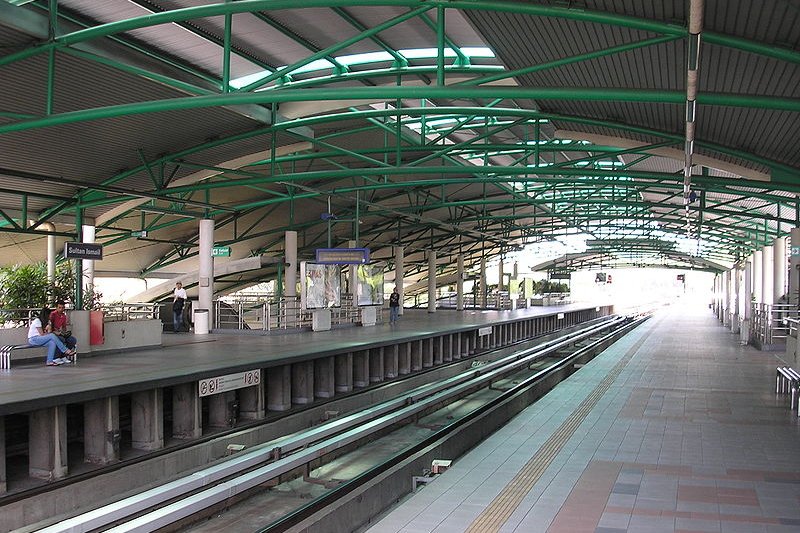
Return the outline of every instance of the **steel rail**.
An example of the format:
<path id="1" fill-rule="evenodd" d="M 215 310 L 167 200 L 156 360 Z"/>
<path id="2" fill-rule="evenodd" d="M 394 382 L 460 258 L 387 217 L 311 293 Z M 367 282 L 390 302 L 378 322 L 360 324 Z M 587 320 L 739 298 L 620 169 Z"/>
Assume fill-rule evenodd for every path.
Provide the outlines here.
<path id="1" fill-rule="evenodd" d="M 255 447 L 228 460 L 185 477 L 122 500 L 76 516 L 40 530 L 45 533 L 87 531 L 116 523 L 177 498 L 174 502 L 120 524 L 108 531 L 152 531 L 174 522 L 294 469 L 331 452 L 353 443 L 428 409 L 522 368 L 563 348 L 620 324 L 624 319 L 617 317 L 581 329 L 568 335 L 512 354 L 444 380 L 416 388 L 400 396 L 346 417 L 341 418 L 300 433 L 272 441 Z M 263 466 L 257 466 L 271 460 L 275 461 Z"/>

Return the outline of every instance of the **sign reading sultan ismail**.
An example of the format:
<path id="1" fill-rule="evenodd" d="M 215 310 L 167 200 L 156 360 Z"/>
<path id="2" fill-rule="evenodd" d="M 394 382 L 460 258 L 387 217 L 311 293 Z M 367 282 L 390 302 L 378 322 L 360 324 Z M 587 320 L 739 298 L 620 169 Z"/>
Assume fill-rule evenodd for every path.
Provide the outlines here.
<path id="1" fill-rule="evenodd" d="M 98 260 L 103 260 L 103 245 L 96 243 L 66 242 L 64 249 L 64 256 L 69 259 Z"/>

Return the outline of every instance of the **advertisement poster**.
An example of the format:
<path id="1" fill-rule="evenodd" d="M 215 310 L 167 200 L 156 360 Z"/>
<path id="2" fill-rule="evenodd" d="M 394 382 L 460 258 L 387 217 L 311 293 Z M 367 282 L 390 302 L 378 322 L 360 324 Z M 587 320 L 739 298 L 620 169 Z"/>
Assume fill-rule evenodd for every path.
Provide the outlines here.
<path id="1" fill-rule="evenodd" d="M 383 287 L 384 285 L 384 265 L 381 263 L 365 264 L 357 266 L 357 303 L 359 306 L 378 305 L 383 305 L 384 301 Z"/>
<path id="2" fill-rule="evenodd" d="M 301 306 L 305 309 L 322 309 L 340 306 L 341 284 L 340 267 L 336 265 L 328 265 L 305 262 L 301 262 Z"/>

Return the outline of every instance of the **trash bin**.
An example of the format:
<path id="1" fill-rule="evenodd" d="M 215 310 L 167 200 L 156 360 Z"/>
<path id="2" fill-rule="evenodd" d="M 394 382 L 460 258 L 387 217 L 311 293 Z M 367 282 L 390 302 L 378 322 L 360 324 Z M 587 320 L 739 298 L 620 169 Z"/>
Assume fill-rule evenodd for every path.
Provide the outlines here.
<path id="1" fill-rule="evenodd" d="M 193 317 L 194 325 L 194 334 L 209 334 L 209 309 L 195 309 Z"/>

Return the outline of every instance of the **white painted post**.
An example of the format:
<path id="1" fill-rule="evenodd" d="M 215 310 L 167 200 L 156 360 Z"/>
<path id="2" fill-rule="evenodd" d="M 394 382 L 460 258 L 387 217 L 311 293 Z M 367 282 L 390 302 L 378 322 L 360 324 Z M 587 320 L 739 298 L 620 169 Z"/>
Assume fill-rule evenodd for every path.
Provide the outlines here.
<path id="1" fill-rule="evenodd" d="M 214 241 L 214 229 L 215 223 L 213 219 L 201 219 L 199 222 L 199 263 L 198 286 L 198 309 L 208 309 L 208 319 L 209 329 L 213 328 L 214 321 L 213 310 L 214 262 L 212 252 Z"/>

